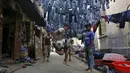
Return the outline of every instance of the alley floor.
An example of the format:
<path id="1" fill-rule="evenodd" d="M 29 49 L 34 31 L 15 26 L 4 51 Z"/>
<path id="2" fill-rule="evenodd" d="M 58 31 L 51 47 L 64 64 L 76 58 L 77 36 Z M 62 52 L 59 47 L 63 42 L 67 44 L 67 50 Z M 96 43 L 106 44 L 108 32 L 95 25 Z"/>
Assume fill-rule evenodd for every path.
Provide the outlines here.
<path id="1" fill-rule="evenodd" d="M 73 57 L 71 62 L 69 62 L 69 65 L 71 66 L 68 66 L 63 64 L 63 60 L 64 56 L 60 56 L 55 53 L 51 53 L 51 55 L 50 62 L 44 62 L 43 64 L 42 60 L 40 60 L 35 64 L 33 66 L 29 66 L 26 68 L 22 68 L 18 70 L 15 72 L 13 73 L 88 73 L 83 69 L 87 68 L 87 65 L 81 61 L 74 57 Z M 91 73 L 101 73 L 95 70 Z"/>

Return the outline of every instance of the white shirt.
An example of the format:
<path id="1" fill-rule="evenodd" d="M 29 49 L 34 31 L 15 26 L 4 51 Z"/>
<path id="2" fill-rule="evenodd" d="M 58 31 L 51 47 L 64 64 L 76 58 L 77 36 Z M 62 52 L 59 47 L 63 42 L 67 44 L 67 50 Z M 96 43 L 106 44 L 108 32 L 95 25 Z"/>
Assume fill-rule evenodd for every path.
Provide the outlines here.
<path id="1" fill-rule="evenodd" d="M 61 33 L 57 35 L 55 39 L 57 40 L 61 40 L 65 37 L 63 37 L 65 34 L 65 29 L 63 28 L 58 28 L 60 29 L 56 30 L 56 32 L 60 32 Z"/>
<path id="2" fill-rule="evenodd" d="M 57 30 L 61 32 L 59 33 L 64 33 L 65 31 L 65 29 L 64 28 L 60 28 Z"/>

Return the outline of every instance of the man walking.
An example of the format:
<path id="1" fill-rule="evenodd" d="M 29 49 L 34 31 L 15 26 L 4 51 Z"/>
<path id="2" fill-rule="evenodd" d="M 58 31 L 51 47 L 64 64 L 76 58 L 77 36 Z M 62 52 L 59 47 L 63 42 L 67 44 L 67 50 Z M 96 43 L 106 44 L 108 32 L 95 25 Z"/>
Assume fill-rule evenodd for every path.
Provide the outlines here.
<path id="1" fill-rule="evenodd" d="M 85 70 L 92 72 L 92 70 L 94 66 L 94 60 L 93 53 L 94 39 L 94 33 L 91 29 L 91 24 L 86 24 L 88 25 L 85 25 L 86 30 L 84 34 L 83 35 L 83 41 L 85 45 L 85 57 L 88 63 L 88 69 Z"/>
<path id="2" fill-rule="evenodd" d="M 47 62 L 49 62 L 50 55 L 51 49 L 51 37 L 50 32 L 47 32 L 47 36 L 44 37 L 44 52 L 43 50 L 44 54 L 44 57 L 43 55 L 44 60 L 43 60 L 44 62 L 47 57 Z"/>

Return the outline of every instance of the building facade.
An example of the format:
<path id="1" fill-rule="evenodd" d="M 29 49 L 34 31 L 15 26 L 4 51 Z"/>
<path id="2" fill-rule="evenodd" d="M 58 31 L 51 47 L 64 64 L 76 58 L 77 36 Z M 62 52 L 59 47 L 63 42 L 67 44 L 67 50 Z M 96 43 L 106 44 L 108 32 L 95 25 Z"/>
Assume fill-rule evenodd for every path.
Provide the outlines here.
<path id="1" fill-rule="evenodd" d="M 0 59 L 5 58 L 6 58 L 10 57 L 14 59 L 19 59 L 20 57 L 20 53 L 21 45 L 24 45 L 27 49 L 31 46 L 33 45 L 35 50 L 35 25 L 37 25 L 43 27 L 45 26 L 44 21 L 44 9 L 40 7 L 42 6 L 37 5 L 38 1 L 36 0 L 31 1 L 33 0 L 0 0 Z M 40 48 L 41 50 L 41 47 Z M 34 54 L 35 56 L 35 53 Z"/>
<path id="2" fill-rule="evenodd" d="M 98 38 L 98 48 L 105 51 L 110 52 L 114 52 L 119 53 L 124 55 L 128 55 L 128 53 L 130 49 L 129 46 L 130 48 L 129 42 L 130 44 L 130 24 L 129 22 L 125 22 L 125 27 L 123 28 L 119 28 L 120 25 L 112 22 L 107 23 L 109 22 L 107 22 L 103 19 L 101 19 L 101 23 L 100 28 L 99 26 L 97 33 L 96 31 L 96 35 Z M 127 7 L 128 9 L 129 11 L 130 7 L 129 9 L 128 7 L 130 5 L 130 1 L 128 0 L 116 0 L 115 2 L 111 1 L 110 4 L 110 8 L 105 11 L 104 14 L 105 15 L 110 15 L 120 13 L 126 11 L 127 11 Z"/>

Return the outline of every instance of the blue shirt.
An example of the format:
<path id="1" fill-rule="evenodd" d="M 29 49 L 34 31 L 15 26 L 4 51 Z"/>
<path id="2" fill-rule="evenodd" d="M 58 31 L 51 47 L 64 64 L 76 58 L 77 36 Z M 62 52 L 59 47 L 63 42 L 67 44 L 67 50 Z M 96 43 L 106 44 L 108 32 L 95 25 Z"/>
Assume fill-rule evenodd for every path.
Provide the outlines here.
<path id="1" fill-rule="evenodd" d="M 95 35 L 93 31 L 91 31 L 83 33 L 83 38 L 85 46 L 90 46 L 92 42 L 93 39 L 94 41 L 94 37 Z"/>

